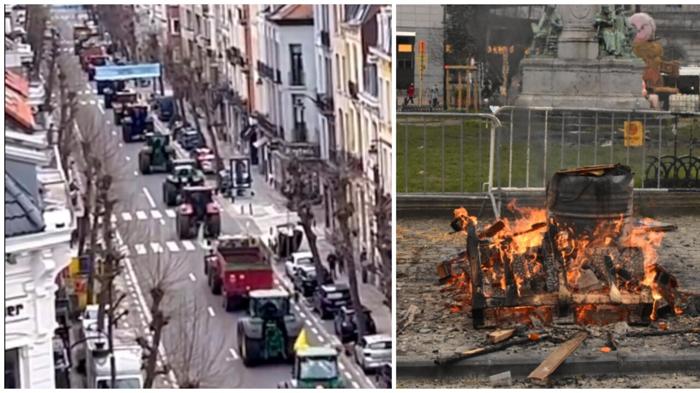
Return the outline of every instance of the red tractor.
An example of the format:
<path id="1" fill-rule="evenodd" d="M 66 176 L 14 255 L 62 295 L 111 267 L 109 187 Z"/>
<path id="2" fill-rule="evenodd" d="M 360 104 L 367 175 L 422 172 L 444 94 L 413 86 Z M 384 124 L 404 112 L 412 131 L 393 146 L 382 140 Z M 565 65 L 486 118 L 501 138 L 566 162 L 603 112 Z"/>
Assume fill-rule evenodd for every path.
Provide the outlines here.
<path id="1" fill-rule="evenodd" d="M 220 233 L 221 223 L 220 208 L 218 204 L 213 198 L 214 191 L 213 187 L 201 186 L 189 186 L 184 187 L 181 194 L 182 198 L 176 214 L 176 229 L 180 239 L 187 239 L 196 238 L 198 234 L 200 224 L 204 225 L 204 236 L 208 238 L 214 238 L 218 237 Z"/>

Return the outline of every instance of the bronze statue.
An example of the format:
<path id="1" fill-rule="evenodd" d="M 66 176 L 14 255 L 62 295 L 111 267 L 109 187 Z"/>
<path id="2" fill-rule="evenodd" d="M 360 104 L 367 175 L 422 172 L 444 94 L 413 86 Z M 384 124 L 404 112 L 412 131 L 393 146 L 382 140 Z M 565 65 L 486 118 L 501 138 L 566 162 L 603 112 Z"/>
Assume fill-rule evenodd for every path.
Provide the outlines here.
<path id="1" fill-rule="evenodd" d="M 616 6 L 613 11 L 609 5 L 602 5 L 600 14 L 596 18 L 595 25 L 600 46 L 600 52 L 601 56 L 627 57 L 631 57 L 633 53 L 631 44 L 635 35 L 635 30 L 630 24 L 624 10 L 624 6 Z"/>
<path id="2" fill-rule="evenodd" d="M 533 41 L 530 50 L 530 56 L 556 56 L 557 52 L 557 44 L 558 38 L 562 30 L 562 25 L 560 17 L 555 12 L 556 5 L 546 5 L 544 13 L 537 24 L 532 23 Z"/>

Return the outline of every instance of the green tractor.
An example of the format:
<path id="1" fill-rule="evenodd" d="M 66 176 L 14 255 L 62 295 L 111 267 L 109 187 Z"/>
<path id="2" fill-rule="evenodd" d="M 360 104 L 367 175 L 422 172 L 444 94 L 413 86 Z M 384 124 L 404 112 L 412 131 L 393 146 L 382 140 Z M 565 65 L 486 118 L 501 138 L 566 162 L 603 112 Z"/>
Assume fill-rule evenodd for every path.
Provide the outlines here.
<path id="1" fill-rule="evenodd" d="M 237 326 L 237 338 L 239 352 L 245 366 L 251 367 L 268 360 L 275 359 L 294 361 L 294 344 L 304 324 L 290 311 L 290 300 L 287 292 L 277 289 L 265 289 L 250 291 L 249 315 L 239 320 Z"/>
<path id="2" fill-rule="evenodd" d="M 292 380 L 284 382 L 278 385 L 279 388 L 297 388 L 301 389 L 324 388 L 344 388 L 345 384 L 340 375 L 338 364 L 338 359 L 339 353 L 336 349 L 329 347 L 310 347 L 297 352 L 293 369 L 292 370 Z"/>
<path id="3" fill-rule="evenodd" d="M 200 170 L 196 169 L 196 161 L 191 159 L 172 160 L 170 173 L 166 178 L 162 186 L 163 194 L 163 200 L 166 205 L 170 207 L 177 205 L 183 187 L 188 186 L 199 186 L 204 185 L 205 179 L 204 175 Z"/>
<path id="4" fill-rule="evenodd" d="M 146 135 L 146 145 L 140 150 L 138 155 L 139 169 L 143 175 L 157 172 L 171 172 L 173 161 L 175 157 L 175 150 L 170 144 L 169 135 L 150 133 Z"/>

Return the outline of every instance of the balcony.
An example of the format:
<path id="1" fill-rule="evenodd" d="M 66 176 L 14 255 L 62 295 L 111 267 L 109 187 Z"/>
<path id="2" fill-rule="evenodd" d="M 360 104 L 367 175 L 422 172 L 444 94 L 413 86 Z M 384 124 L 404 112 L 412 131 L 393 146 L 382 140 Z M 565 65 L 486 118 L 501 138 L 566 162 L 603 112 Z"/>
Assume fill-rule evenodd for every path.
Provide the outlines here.
<path id="1" fill-rule="evenodd" d="M 304 71 L 298 70 L 288 71 L 289 85 L 292 86 L 305 86 L 305 75 Z"/>
<path id="2" fill-rule="evenodd" d="M 261 129 L 266 133 L 275 137 L 278 137 L 277 128 L 275 124 L 271 122 L 267 115 L 263 114 L 259 112 L 255 112 L 255 117 Z"/>
<path id="3" fill-rule="evenodd" d="M 320 112 L 325 116 L 333 116 L 334 112 L 334 103 L 333 98 L 331 94 L 323 93 L 317 93 L 316 104 Z"/>
<path id="4" fill-rule="evenodd" d="M 273 81 L 275 80 L 275 70 L 271 67 L 267 66 L 266 64 L 258 60 L 257 65 L 257 69 L 260 76 L 267 78 Z M 279 71 L 276 72 L 279 74 Z"/>
<path id="5" fill-rule="evenodd" d="M 353 173 L 362 173 L 364 168 L 363 163 L 363 159 L 359 156 L 351 152 L 345 151 L 343 153 L 348 170 Z"/>
<path id="6" fill-rule="evenodd" d="M 358 99 L 358 87 L 356 83 L 351 81 L 348 81 L 348 91 L 352 99 Z"/>
<path id="7" fill-rule="evenodd" d="M 321 38 L 321 43 L 324 47 L 329 48 L 330 48 L 330 35 L 328 31 L 326 31 L 322 30 L 320 34 Z"/>

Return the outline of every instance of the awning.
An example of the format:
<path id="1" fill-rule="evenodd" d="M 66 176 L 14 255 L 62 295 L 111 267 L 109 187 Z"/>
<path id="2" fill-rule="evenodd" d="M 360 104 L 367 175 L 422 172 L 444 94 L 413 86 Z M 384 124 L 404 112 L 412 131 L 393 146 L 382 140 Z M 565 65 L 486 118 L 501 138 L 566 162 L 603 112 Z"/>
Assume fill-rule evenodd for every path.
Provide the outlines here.
<path id="1" fill-rule="evenodd" d="M 161 74 L 161 67 L 159 63 L 152 63 L 150 64 L 124 65 L 100 66 L 95 68 L 95 81 L 107 81 L 139 79 L 159 78 Z"/>
<path id="2" fill-rule="evenodd" d="M 256 148 L 260 148 L 261 146 L 265 144 L 269 141 L 268 138 L 263 136 L 264 137 L 262 137 L 254 142 L 253 141 L 253 146 Z"/>
<path id="3" fill-rule="evenodd" d="M 25 78 L 20 75 L 6 69 L 5 74 L 5 84 L 11 88 L 18 93 L 25 97 L 29 96 L 28 95 L 29 89 L 29 82 Z"/>
<path id="4" fill-rule="evenodd" d="M 34 119 L 31 108 L 27 101 L 27 99 L 6 85 L 5 90 L 5 107 L 6 115 L 10 116 L 28 131 L 32 131 L 34 128 Z"/>

